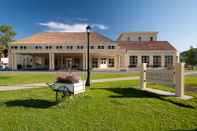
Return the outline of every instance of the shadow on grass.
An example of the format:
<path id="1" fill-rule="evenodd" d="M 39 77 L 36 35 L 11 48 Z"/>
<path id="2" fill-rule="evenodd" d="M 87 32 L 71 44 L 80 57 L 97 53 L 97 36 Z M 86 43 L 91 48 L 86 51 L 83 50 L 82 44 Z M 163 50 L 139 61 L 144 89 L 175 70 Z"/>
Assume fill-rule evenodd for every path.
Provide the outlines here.
<path id="1" fill-rule="evenodd" d="M 43 108 L 48 108 L 57 104 L 56 102 L 51 102 L 46 100 L 34 99 L 29 99 L 25 100 L 14 100 L 5 102 L 5 104 L 9 107 L 21 107 L 36 108 L 41 108 L 45 109 Z"/>
<path id="2" fill-rule="evenodd" d="M 197 131 L 197 127 L 196 129 L 187 129 L 189 130 L 185 129 L 185 130 L 184 129 L 176 130 L 171 130 L 169 131 Z"/>
<path id="3" fill-rule="evenodd" d="M 181 107 L 190 108 L 194 109 L 195 107 L 192 106 L 187 104 L 183 103 L 173 100 L 165 98 L 167 96 L 160 95 L 153 93 L 137 89 L 133 88 L 134 87 L 122 88 L 112 88 L 108 87 L 110 88 L 94 88 L 92 89 L 105 90 L 110 91 L 118 95 L 112 95 L 108 97 L 115 98 L 154 98 L 164 101 L 169 102 L 173 104 Z"/>

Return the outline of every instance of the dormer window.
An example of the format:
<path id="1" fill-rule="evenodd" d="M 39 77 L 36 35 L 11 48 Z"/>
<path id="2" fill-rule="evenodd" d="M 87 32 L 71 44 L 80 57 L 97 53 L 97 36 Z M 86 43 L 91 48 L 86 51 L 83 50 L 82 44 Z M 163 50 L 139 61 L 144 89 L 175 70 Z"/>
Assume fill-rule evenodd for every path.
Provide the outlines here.
<path id="1" fill-rule="evenodd" d="M 68 46 L 65 48 L 69 49 L 73 49 L 73 46 Z"/>
<path id="2" fill-rule="evenodd" d="M 143 39 L 140 37 L 138 37 L 138 41 L 141 41 Z"/>
<path id="3" fill-rule="evenodd" d="M 102 45 L 97 47 L 99 48 L 97 49 L 104 49 L 104 46 Z"/>
<path id="4" fill-rule="evenodd" d="M 153 37 L 150 37 L 150 41 L 153 41 Z"/>

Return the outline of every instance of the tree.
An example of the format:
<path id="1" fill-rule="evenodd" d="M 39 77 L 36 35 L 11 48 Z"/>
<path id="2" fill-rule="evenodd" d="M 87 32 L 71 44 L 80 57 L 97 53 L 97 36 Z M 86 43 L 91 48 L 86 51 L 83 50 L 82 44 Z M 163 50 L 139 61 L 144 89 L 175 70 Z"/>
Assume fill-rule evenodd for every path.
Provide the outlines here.
<path id="1" fill-rule="evenodd" d="M 197 58 L 197 53 L 196 49 L 191 46 L 190 48 L 191 49 L 187 51 L 186 55 L 186 59 L 185 60 L 186 64 L 191 65 L 192 67 L 193 70 L 193 66 L 196 65 L 197 64 L 197 60 L 196 56 Z"/>
<path id="2" fill-rule="evenodd" d="M 5 57 L 7 57 L 8 51 L 8 43 L 12 41 L 13 41 L 14 38 L 16 34 L 15 30 L 14 32 L 12 26 L 8 25 L 0 25 L 0 44 L 2 44 L 4 49 L 3 48 L 3 53 Z"/>

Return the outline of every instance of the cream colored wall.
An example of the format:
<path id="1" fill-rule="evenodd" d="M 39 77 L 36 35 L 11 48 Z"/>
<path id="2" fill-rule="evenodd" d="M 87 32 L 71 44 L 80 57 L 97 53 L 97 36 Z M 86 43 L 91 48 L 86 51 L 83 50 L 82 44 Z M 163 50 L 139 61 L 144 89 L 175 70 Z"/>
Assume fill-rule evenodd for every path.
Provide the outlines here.
<path id="1" fill-rule="evenodd" d="M 141 56 L 146 55 L 150 56 L 150 65 L 154 64 L 153 63 L 152 57 L 155 55 L 159 55 L 162 56 L 162 66 L 164 66 L 164 56 L 167 55 L 173 55 L 173 60 L 174 60 L 173 64 L 174 64 L 179 61 L 179 53 L 174 51 L 162 51 L 164 50 L 158 51 L 137 51 L 129 50 L 126 54 L 125 50 L 122 50 L 117 46 L 113 44 L 107 44 L 106 46 L 105 44 L 105 49 L 97 49 L 97 46 L 99 45 L 94 45 L 95 47 L 94 49 L 90 49 L 90 55 L 91 53 L 90 61 L 90 65 L 92 64 L 91 59 L 92 55 L 98 57 L 99 59 L 103 57 L 109 58 L 112 57 L 115 59 L 115 68 L 118 69 L 123 69 L 121 68 L 127 69 L 129 65 L 129 56 L 135 55 L 133 56 L 138 56 L 138 66 L 140 66 L 141 62 Z M 31 46 L 23 45 L 18 45 L 19 47 L 22 46 L 26 46 L 27 48 L 26 50 L 18 48 L 17 50 L 13 49 L 9 49 L 9 56 L 10 62 L 9 60 L 9 65 L 12 69 L 16 69 L 16 64 L 22 62 L 22 60 L 20 60 L 20 54 L 35 54 L 40 53 L 38 54 L 45 53 L 49 54 L 49 66 L 52 71 L 54 68 L 54 59 L 53 55 L 56 53 L 70 53 L 77 54 L 81 53 L 83 55 L 82 58 L 84 62 L 83 63 L 83 69 L 86 69 L 87 67 L 86 63 L 87 59 L 87 54 L 86 56 L 87 50 L 84 46 L 84 49 L 76 49 L 75 47 L 80 44 L 73 45 L 74 47 L 71 51 L 71 49 L 66 49 L 66 46 L 68 45 L 61 45 L 64 46 L 63 49 L 55 49 L 58 44 L 56 45 L 45 45 L 48 46 L 53 46 L 53 48 L 51 49 L 44 49 L 46 48 L 39 49 L 35 49 L 35 47 L 36 45 Z M 115 47 L 115 49 L 108 49 L 108 45 L 114 45 Z M 32 57 L 30 56 L 25 56 L 30 58 Z M 178 57 L 178 61 L 177 62 L 176 57 Z"/>
<path id="2" fill-rule="evenodd" d="M 140 67 L 141 63 L 141 56 L 149 56 L 150 58 L 149 57 L 150 61 L 150 65 L 153 65 L 153 56 L 161 56 L 161 64 L 163 68 L 165 64 L 165 56 L 172 55 L 173 57 L 173 65 L 175 65 L 175 63 L 179 62 L 179 53 L 175 51 L 165 51 L 161 50 L 155 51 L 133 51 L 131 50 L 127 52 L 127 59 L 126 57 L 128 65 L 127 66 L 129 65 L 129 56 L 138 56 L 138 67 Z M 178 55 L 178 60 L 176 59 L 177 57 Z"/>
<path id="3" fill-rule="evenodd" d="M 13 48 L 14 49 L 9 48 L 9 55 L 11 60 L 12 61 L 18 64 L 21 64 L 26 57 L 27 56 L 30 58 L 28 59 L 32 59 L 32 57 L 31 55 L 35 54 L 40 54 L 45 53 L 49 54 L 49 66 L 50 70 L 53 70 L 54 68 L 54 59 L 53 55 L 56 53 L 66 53 L 81 54 L 83 55 L 82 58 L 84 62 L 83 63 L 83 69 L 86 69 L 87 67 L 86 63 L 87 59 L 87 52 L 86 45 L 82 44 L 78 44 L 62 45 L 57 44 L 49 45 L 41 45 L 42 47 L 42 49 L 35 49 L 35 46 L 39 46 L 39 44 L 32 45 L 28 46 L 24 44 L 23 44 L 12 45 L 14 46 L 18 46 L 18 48 L 17 49 Z M 119 46 L 118 48 L 115 44 L 109 43 L 104 43 L 106 44 L 90 44 L 90 46 L 94 46 L 94 50 L 90 48 L 90 54 L 92 54 L 93 53 L 98 55 L 99 53 L 99 57 L 104 57 L 108 58 L 115 55 L 119 54 Z M 11 61 L 9 65 L 12 69 L 16 69 L 15 68 Z M 115 46 L 115 49 L 108 49 L 108 46 Z M 103 46 L 104 46 L 104 49 L 98 49 L 98 45 Z M 63 48 L 61 49 L 56 49 L 56 46 L 63 46 Z M 52 46 L 52 49 L 48 49 L 44 48 L 47 46 Z M 73 49 L 67 49 L 67 46 L 73 46 Z M 83 46 L 83 49 L 77 49 L 77 46 Z M 26 46 L 26 49 L 21 49 L 20 46 Z M 12 55 L 16 56 L 16 59 L 11 59 L 11 56 L 14 56 Z M 30 55 L 29 56 L 25 54 L 32 54 Z M 90 60 L 90 66 L 91 64 L 91 58 Z M 21 55 L 22 54 L 24 55 Z"/>

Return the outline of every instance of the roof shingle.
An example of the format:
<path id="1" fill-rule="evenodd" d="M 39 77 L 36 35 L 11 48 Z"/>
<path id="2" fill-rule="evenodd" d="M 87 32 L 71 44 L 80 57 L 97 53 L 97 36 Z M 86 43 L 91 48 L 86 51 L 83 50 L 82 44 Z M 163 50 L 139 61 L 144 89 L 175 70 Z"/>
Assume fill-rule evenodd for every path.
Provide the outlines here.
<path id="1" fill-rule="evenodd" d="M 71 44 L 78 43 L 82 43 L 82 44 L 87 42 L 87 36 L 86 32 L 42 32 L 44 33 L 39 33 L 29 37 L 19 40 L 18 40 L 12 43 L 29 44 L 36 44 L 34 43 L 43 44 L 54 44 L 59 43 L 57 44 L 73 43 Z M 112 42 L 112 40 L 100 34 L 95 32 L 91 32 L 90 35 L 90 42 L 93 43 L 99 43 Z"/>
<path id="2" fill-rule="evenodd" d="M 119 41 L 118 44 L 119 45 L 121 49 L 134 50 L 167 50 L 176 51 L 176 48 L 171 45 L 168 41 L 144 41 L 140 42 L 132 41 L 126 42 L 128 41 Z"/>

